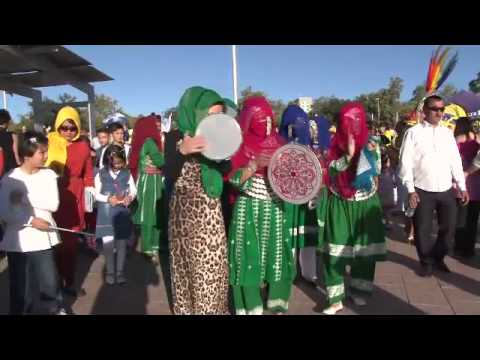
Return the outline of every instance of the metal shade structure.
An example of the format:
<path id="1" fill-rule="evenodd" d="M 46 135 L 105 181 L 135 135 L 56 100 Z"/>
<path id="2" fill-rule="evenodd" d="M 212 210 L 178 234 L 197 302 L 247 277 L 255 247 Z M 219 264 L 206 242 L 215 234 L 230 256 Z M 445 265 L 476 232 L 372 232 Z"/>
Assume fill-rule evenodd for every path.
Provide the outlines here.
<path id="1" fill-rule="evenodd" d="M 87 102 L 76 102 L 69 105 L 88 108 L 90 137 L 95 136 L 95 113 L 94 109 L 95 99 L 95 92 L 92 83 L 113 80 L 111 77 L 98 70 L 88 61 L 64 47 L 59 45 L 0 45 L 0 90 L 30 98 L 33 102 L 35 123 L 42 123 L 43 114 L 41 113 L 42 93 L 38 88 L 69 85 L 79 90 L 87 95 Z"/>

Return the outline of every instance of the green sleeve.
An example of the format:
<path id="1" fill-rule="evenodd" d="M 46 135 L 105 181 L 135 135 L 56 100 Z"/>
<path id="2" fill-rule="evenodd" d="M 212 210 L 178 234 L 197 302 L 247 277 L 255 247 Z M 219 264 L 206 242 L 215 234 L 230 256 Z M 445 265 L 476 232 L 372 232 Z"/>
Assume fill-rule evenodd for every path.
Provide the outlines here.
<path id="1" fill-rule="evenodd" d="M 148 139 L 145 143 L 144 145 L 145 155 L 148 155 L 152 161 L 153 165 L 157 167 L 161 167 L 165 164 L 164 154 L 160 152 L 156 144 L 152 139 Z"/>
<path id="2" fill-rule="evenodd" d="M 342 157 L 338 159 L 331 162 L 329 168 L 332 176 L 336 176 L 339 172 L 345 171 L 348 167 L 349 166 L 349 162 L 346 157 L 347 156 L 342 156 Z"/>
<path id="3" fill-rule="evenodd" d="M 238 169 L 235 173 L 230 179 L 230 183 L 236 188 L 240 190 L 240 191 L 250 189 L 251 187 L 252 182 L 251 178 L 247 179 L 242 185 L 241 180 L 243 172 L 243 169 Z"/>

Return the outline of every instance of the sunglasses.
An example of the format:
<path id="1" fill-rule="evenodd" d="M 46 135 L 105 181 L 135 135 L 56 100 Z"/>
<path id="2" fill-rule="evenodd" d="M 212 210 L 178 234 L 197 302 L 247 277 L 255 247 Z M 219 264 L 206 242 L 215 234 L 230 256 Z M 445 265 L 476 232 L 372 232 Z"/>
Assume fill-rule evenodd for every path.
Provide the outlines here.
<path id="1" fill-rule="evenodd" d="M 79 130 L 76 127 L 62 126 L 58 128 L 60 129 L 58 130 L 65 132 L 69 131 L 73 132 L 77 132 Z"/>
<path id="2" fill-rule="evenodd" d="M 433 112 L 439 112 L 437 111 L 443 112 L 445 111 L 445 107 L 435 108 L 437 107 L 428 107 L 429 110 Z"/>

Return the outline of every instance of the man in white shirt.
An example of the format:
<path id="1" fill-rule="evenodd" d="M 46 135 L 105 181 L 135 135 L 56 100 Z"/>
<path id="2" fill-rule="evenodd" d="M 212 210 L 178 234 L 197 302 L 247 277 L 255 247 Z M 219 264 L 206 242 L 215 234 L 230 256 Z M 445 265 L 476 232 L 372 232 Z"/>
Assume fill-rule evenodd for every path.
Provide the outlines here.
<path id="1" fill-rule="evenodd" d="M 407 188 L 409 195 L 409 207 L 416 209 L 414 214 L 415 242 L 421 266 L 419 276 L 432 276 L 434 266 L 444 272 L 450 272 L 444 261 L 454 237 L 457 211 L 455 190 L 451 187 L 454 181 L 461 192 L 461 200 L 464 205 L 469 201 L 467 193 L 461 159 L 453 134 L 448 128 L 440 126 L 439 123 L 443 116 L 445 105 L 441 97 L 434 95 L 427 98 L 424 103 L 423 112 L 425 116 L 424 120 L 406 131 L 400 154 L 400 178 Z M 431 237 L 434 210 L 436 211 L 439 225 L 438 235 L 436 239 Z"/>

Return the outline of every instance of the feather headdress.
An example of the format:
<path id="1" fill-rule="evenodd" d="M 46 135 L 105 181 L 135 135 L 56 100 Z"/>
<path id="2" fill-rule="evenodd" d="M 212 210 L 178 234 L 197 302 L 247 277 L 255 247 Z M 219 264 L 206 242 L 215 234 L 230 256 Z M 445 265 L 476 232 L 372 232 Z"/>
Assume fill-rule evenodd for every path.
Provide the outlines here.
<path id="1" fill-rule="evenodd" d="M 445 64 L 451 48 L 447 46 L 444 50 L 440 45 L 432 55 L 429 66 L 426 84 L 425 86 L 427 94 L 427 96 L 434 94 L 447 79 L 452 72 L 456 65 L 458 61 L 458 52 L 455 53 L 450 59 L 446 65 Z"/>
<path id="2" fill-rule="evenodd" d="M 426 83 L 425 82 L 426 96 L 421 100 L 416 109 L 411 115 L 409 121 L 420 122 L 422 118 L 421 113 L 424 102 L 428 97 L 436 94 L 439 88 L 443 85 L 454 69 L 458 61 L 458 51 L 446 62 L 451 49 L 450 47 L 443 48 L 443 46 L 439 46 L 432 54 L 429 64 Z"/>

